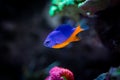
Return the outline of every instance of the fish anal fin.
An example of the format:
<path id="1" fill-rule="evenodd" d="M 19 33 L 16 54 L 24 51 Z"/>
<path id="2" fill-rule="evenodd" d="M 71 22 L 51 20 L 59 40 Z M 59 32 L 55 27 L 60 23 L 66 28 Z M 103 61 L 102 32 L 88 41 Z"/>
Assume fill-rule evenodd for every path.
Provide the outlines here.
<path id="1" fill-rule="evenodd" d="M 80 41 L 80 38 L 76 36 L 75 36 L 73 40 L 74 41 Z"/>

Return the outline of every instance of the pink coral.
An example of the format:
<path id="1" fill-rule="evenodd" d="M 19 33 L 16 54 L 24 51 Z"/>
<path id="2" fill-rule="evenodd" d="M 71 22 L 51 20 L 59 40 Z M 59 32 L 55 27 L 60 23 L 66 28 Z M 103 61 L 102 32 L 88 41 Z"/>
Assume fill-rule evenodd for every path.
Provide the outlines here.
<path id="1" fill-rule="evenodd" d="M 50 75 L 51 76 L 49 76 L 44 80 L 74 80 L 74 76 L 72 72 L 70 70 L 63 68 L 55 66 L 56 67 L 54 67 L 49 71 Z"/>

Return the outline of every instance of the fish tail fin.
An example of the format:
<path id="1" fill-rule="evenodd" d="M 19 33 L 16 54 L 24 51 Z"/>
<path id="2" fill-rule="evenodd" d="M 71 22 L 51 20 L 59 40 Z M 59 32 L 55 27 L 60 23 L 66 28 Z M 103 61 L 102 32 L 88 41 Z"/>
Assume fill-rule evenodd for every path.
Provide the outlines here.
<path id="1" fill-rule="evenodd" d="M 80 25 L 80 27 L 84 30 L 88 30 L 90 28 L 88 24 L 88 20 L 86 19 L 82 19 L 81 21 L 76 24 L 76 25 Z"/>
<path id="2" fill-rule="evenodd" d="M 71 41 L 74 42 L 75 41 L 79 41 L 81 39 L 77 36 L 76 35 L 82 31 L 84 31 L 84 28 L 83 30 L 79 24 L 75 29 L 74 33 L 72 35 Z"/>
<path id="3" fill-rule="evenodd" d="M 76 28 L 77 31 L 79 32 L 84 31 L 84 30 L 79 24 Z"/>
<path id="4" fill-rule="evenodd" d="M 77 24 L 80 24 L 81 28 L 85 30 L 88 30 L 89 28 L 88 24 L 88 20 L 87 19 L 83 19 Z"/>
<path id="5" fill-rule="evenodd" d="M 81 28 L 80 29 L 80 31 L 88 30 L 89 28 L 89 26 L 85 24 L 80 26 L 80 23 L 77 27 Z"/>
<path id="6" fill-rule="evenodd" d="M 88 30 L 89 28 L 90 27 L 86 24 L 82 25 L 81 24 L 81 28 L 84 30 Z"/>

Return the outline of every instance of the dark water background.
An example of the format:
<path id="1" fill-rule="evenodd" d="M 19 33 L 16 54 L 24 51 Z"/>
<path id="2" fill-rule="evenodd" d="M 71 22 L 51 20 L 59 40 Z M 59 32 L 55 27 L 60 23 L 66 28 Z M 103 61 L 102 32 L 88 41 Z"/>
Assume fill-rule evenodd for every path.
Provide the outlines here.
<path id="1" fill-rule="evenodd" d="M 64 67 L 69 69 L 73 72 L 75 76 L 75 80 L 92 80 L 98 76 L 100 74 L 104 72 L 107 72 L 111 66 L 118 67 L 120 63 L 120 14 L 119 3 L 104 10 L 97 13 L 99 17 L 93 19 L 89 18 L 87 18 L 90 23 L 92 22 L 96 23 L 94 25 L 90 24 L 93 27 L 85 33 L 83 33 L 84 37 L 80 42 L 72 43 L 72 47 L 68 47 L 63 49 L 57 49 L 57 50 L 44 47 L 43 44 L 44 39 L 46 38 L 47 34 L 53 30 L 53 26 L 52 28 L 53 23 L 49 23 L 50 19 L 46 18 L 47 15 L 45 14 L 46 8 L 46 6 L 49 7 L 48 3 L 50 2 L 47 0 L 38 0 L 40 1 L 34 0 L 29 1 L 25 0 L 16 0 L 18 1 L 10 0 L 0 0 L 0 80 L 44 80 L 44 79 L 47 75 L 45 69 L 51 64 L 57 61 L 57 64 L 59 64 L 59 66 Z M 58 22 L 53 21 L 56 23 Z"/>

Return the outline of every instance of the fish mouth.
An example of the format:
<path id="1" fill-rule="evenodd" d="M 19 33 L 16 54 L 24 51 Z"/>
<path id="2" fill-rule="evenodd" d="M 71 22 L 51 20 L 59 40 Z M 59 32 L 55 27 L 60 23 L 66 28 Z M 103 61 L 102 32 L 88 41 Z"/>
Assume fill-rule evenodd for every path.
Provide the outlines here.
<path id="1" fill-rule="evenodd" d="M 50 41 L 48 40 L 46 41 L 45 41 L 43 45 L 47 47 L 50 47 Z"/>

